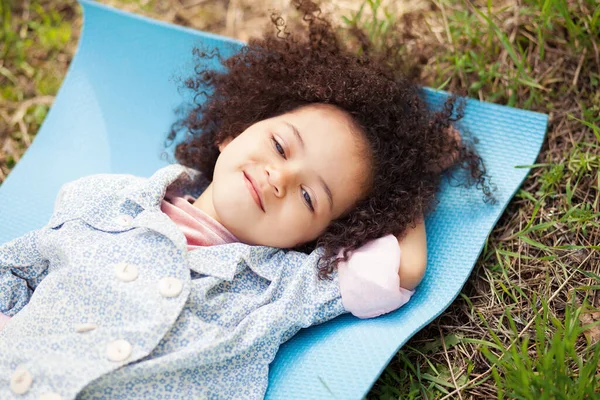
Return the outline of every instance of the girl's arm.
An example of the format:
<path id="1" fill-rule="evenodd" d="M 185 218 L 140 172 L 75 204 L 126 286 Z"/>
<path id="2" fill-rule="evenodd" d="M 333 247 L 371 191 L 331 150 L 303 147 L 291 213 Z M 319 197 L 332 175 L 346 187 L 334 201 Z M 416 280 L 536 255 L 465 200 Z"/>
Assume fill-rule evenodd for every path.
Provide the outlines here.
<path id="1" fill-rule="evenodd" d="M 427 261 L 427 247 L 425 225 L 422 217 L 413 228 L 408 226 L 406 235 L 401 239 L 397 240 L 401 250 L 400 264 L 398 272 L 401 287 L 412 291 L 421 281 L 425 273 Z"/>
<path id="2" fill-rule="evenodd" d="M 424 219 L 421 217 L 414 228 L 409 227 L 406 235 L 402 240 L 397 239 L 401 250 L 401 259 L 398 273 L 400 280 L 400 286 L 406 289 L 413 290 L 421 281 L 425 273 L 427 261 L 427 246 Z M 456 150 L 447 156 L 442 162 L 442 170 L 448 168 L 453 165 L 458 155 Z M 461 137 L 459 131 L 453 127 L 449 127 L 448 133 L 461 144 Z"/>

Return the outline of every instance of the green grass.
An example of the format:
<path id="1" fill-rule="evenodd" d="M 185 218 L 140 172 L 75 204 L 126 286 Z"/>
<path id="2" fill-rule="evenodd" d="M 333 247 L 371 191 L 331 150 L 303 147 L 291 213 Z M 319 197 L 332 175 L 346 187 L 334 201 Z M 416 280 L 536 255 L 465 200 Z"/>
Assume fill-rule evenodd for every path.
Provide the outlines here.
<path id="1" fill-rule="evenodd" d="M 62 17 L 56 10 L 46 9 L 39 3 L 33 3 L 30 8 L 31 20 L 19 25 L 17 30 L 15 30 L 9 0 L 0 0 L 0 13 L 3 17 L 2 29 L 0 33 L 0 42 L 2 46 L 0 50 L 0 58 L 10 60 L 11 70 L 5 67 L 0 70 L 0 74 L 13 84 L 18 84 L 18 76 L 22 76 L 35 81 L 38 94 L 55 94 L 62 81 L 62 76 L 58 76 L 52 72 L 53 60 L 59 52 L 65 48 L 72 36 L 72 28 L 69 21 L 64 21 Z M 3 85 L 2 95 L 6 100 L 23 100 L 24 94 L 17 85 Z"/>
<path id="2" fill-rule="evenodd" d="M 22 154 L 30 144 L 46 116 L 54 96 L 59 88 L 74 50 L 76 38 L 73 33 L 78 33 L 79 27 L 75 25 L 72 16 L 79 17 L 79 9 L 74 7 L 75 3 L 71 4 L 56 0 L 34 0 L 28 1 L 0 0 L 0 171 L 0 184 L 19 159 Z"/>
<path id="3" fill-rule="evenodd" d="M 600 104 L 598 48 L 600 25 L 600 9 L 596 1 L 526 0 L 517 5 L 513 2 L 473 2 L 465 1 L 434 1 L 437 10 L 408 15 L 426 29 L 416 28 L 419 39 L 404 36 L 408 47 L 418 43 L 413 54 L 405 49 L 399 51 L 405 62 L 418 66 L 423 84 L 456 92 L 464 89 L 470 97 L 551 114 L 548 140 L 530 174 L 489 239 L 472 277 L 456 302 L 439 318 L 408 342 L 378 380 L 368 397 L 386 399 L 510 398 L 525 399 L 600 399 L 599 377 L 596 372 L 600 350 L 597 340 L 588 343 L 583 333 L 586 328 L 600 332 L 599 324 L 587 325 L 582 316 L 590 309 L 597 311 L 600 299 L 593 295 L 598 288 L 599 212 L 600 172 Z M 362 11 L 344 19 L 345 24 L 358 23 L 365 27 L 376 43 L 384 43 L 396 17 L 388 12 L 376 14 L 382 1 L 373 0 L 364 2 Z M 425 52 L 427 61 L 420 64 L 418 52 Z M 370 9 L 369 17 L 363 17 L 364 8 Z"/>
<path id="4" fill-rule="evenodd" d="M 600 358 L 600 346 L 580 346 L 579 339 L 586 329 L 596 327 L 600 322 L 581 326 L 580 314 L 586 310 L 587 306 L 579 306 L 572 302 L 568 304 L 562 320 L 556 317 L 550 312 L 547 301 L 541 299 L 542 307 L 535 315 L 533 321 L 535 334 L 532 338 L 527 335 L 521 336 L 512 316 L 512 309 L 508 308 L 505 313 L 511 332 L 515 339 L 509 348 L 504 348 L 504 341 L 494 334 L 494 330 L 483 320 L 491 333 L 494 342 L 482 342 L 482 352 L 493 366 L 491 371 L 498 389 L 498 399 L 511 398 L 530 400 L 559 399 L 591 399 L 596 397 L 597 382 L 596 371 Z M 531 306 L 535 306 L 536 300 L 534 296 Z"/>

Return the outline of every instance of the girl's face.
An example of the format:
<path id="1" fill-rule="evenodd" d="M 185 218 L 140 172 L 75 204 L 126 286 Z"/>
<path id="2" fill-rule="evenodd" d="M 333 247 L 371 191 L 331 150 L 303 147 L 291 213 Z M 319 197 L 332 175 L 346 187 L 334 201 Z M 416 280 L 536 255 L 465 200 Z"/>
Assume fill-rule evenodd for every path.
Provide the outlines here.
<path id="1" fill-rule="evenodd" d="M 350 210 L 365 193 L 370 163 L 366 156 L 366 144 L 361 136 L 351 130 L 348 116 L 334 106 L 323 104 L 306 106 L 285 114 L 255 123 L 234 139 L 229 139 L 219 145 L 220 153 L 215 166 L 213 181 L 194 204 L 219 222 L 244 243 L 284 248 L 290 248 L 313 240 L 320 236 L 332 221 Z"/>

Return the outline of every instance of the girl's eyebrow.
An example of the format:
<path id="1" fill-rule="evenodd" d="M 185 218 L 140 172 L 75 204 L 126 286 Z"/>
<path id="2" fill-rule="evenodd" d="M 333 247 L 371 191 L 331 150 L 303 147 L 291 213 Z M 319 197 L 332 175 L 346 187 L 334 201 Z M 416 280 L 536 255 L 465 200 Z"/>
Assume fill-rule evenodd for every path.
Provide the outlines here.
<path id="1" fill-rule="evenodd" d="M 327 195 L 329 202 L 330 208 L 330 212 L 333 211 L 333 200 L 332 193 L 329 187 L 322 177 L 318 174 L 318 178 L 323 188 Z M 305 149 L 304 141 L 298 129 L 292 124 L 284 120 L 284 122 L 287 126 L 292 129 L 295 137 L 300 144 L 302 151 L 306 150 Z"/>
<path id="2" fill-rule="evenodd" d="M 294 125 L 286 121 L 284 121 L 285 124 L 292 129 L 294 134 L 296 138 L 300 143 L 300 146 L 304 152 L 305 148 L 305 147 L 303 139 L 298 130 Z"/>

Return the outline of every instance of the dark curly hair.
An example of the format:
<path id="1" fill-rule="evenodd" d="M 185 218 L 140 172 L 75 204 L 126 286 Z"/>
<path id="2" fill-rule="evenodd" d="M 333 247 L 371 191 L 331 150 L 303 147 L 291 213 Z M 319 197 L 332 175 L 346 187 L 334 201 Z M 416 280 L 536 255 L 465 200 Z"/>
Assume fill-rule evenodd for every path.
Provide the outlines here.
<path id="1" fill-rule="evenodd" d="M 413 226 L 437 205 L 435 196 L 445 168 L 459 166 L 469 172 L 467 185 L 477 182 L 489 200 L 491 193 L 484 181 L 485 168 L 481 159 L 465 140 L 451 134 L 452 124 L 462 117 L 462 108 L 456 96 L 449 98 L 441 111 L 431 112 L 419 95 L 419 87 L 398 73 L 397 48 L 377 51 L 362 30 L 355 25 L 348 31 L 360 46 L 360 51 L 351 51 L 343 45 L 335 30 L 314 2 L 297 0 L 292 3 L 303 14 L 304 28 L 293 35 L 287 32 L 285 21 L 275 12 L 271 17 L 277 32 L 267 33 L 261 38 L 254 38 L 236 54 L 224 60 L 218 52 L 208 53 L 195 47 L 194 53 L 198 59 L 194 76 L 185 80 L 185 86 L 206 101 L 197 100 L 171 128 L 167 141 L 173 142 L 183 129 L 188 135 L 175 149 L 175 157 L 179 163 L 199 170 L 211 181 L 219 151 L 217 146 L 229 137 L 235 137 L 256 122 L 283 114 L 309 104 L 322 103 L 334 105 L 348 114 L 368 144 L 371 158 L 370 192 L 352 210 L 331 223 L 323 234 L 315 240 L 292 249 L 308 253 L 321 246 L 325 251 L 319 261 L 319 277 L 323 279 L 330 276 L 340 260 L 346 261 L 350 252 L 368 241 L 391 233 L 401 239 L 409 226 Z M 217 56 L 224 70 L 209 69 L 202 61 Z M 341 249 L 345 249 L 341 259 L 336 256 Z"/>

